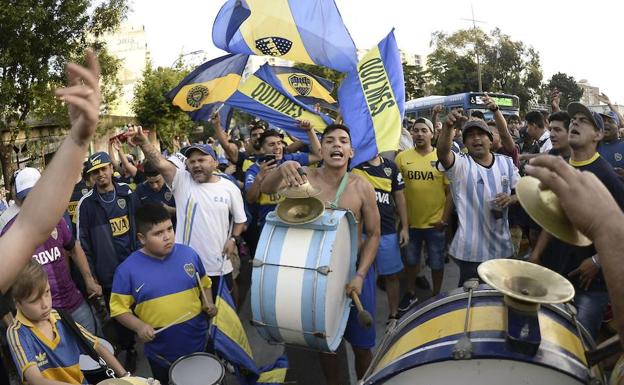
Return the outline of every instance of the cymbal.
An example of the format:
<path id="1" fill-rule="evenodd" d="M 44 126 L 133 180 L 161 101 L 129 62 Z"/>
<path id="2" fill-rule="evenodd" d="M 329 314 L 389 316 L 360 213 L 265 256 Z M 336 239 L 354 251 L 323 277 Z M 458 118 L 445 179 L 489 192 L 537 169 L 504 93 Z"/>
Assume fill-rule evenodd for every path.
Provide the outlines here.
<path id="1" fill-rule="evenodd" d="M 570 301 L 574 296 L 574 288 L 568 280 L 556 272 L 539 265 L 521 260 L 509 259 L 495 259 L 481 263 L 478 268 L 479 277 L 489 285 L 503 294 L 517 300 L 530 303 L 562 303 Z"/>
<path id="2" fill-rule="evenodd" d="M 325 206 L 320 199 L 313 197 L 309 197 L 307 198 L 301 198 L 295 199 L 291 198 L 287 198 L 278 204 L 275 210 L 277 216 L 283 221 L 290 224 L 303 224 L 312 222 L 324 214 Z"/>
<path id="3" fill-rule="evenodd" d="M 559 203 L 558 197 L 551 190 L 542 190 L 538 187 L 540 183 L 538 179 L 530 176 L 524 176 L 519 181 L 515 189 L 520 203 L 532 219 L 540 225 L 545 230 L 557 238 L 567 243 L 578 246 L 587 246 L 593 244 L 590 240 L 574 227 L 565 214 Z"/>
<path id="4" fill-rule="evenodd" d="M 144 385 L 148 383 L 147 379 L 139 377 L 125 377 L 121 378 L 117 378 L 109 379 L 99 382 L 98 383 L 97 385 Z"/>
<path id="5" fill-rule="evenodd" d="M 304 184 L 296 186 L 287 187 L 277 192 L 282 196 L 286 198 L 291 198 L 296 199 L 313 197 L 319 195 L 321 192 L 321 190 L 311 185 L 309 181 L 306 181 Z"/>

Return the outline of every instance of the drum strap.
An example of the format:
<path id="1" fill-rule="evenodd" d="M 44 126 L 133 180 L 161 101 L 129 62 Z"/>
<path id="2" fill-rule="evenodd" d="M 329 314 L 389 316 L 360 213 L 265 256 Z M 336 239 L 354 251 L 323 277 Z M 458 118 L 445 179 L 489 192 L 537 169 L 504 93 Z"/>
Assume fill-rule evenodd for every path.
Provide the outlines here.
<path id="1" fill-rule="evenodd" d="M 329 204 L 330 208 L 332 209 L 336 209 L 339 207 L 338 204 L 341 197 L 344 192 L 345 189 L 349 178 L 350 173 L 346 172 L 343 176 L 339 185 L 334 201 Z"/>

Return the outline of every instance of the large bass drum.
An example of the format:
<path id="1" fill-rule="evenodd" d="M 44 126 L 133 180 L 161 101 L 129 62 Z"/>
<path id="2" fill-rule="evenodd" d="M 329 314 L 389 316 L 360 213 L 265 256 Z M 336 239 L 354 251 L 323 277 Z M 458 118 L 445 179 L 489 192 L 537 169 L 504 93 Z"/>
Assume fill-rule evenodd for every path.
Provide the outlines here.
<path id="1" fill-rule="evenodd" d="M 527 385 L 602 384 L 604 379 L 599 371 L 589 369 L 585 357 L 585 347 L 593 347 L 594 343 L 588 333 L 574 321 L 565 305 L 542 304 L 537 315 L 542 339 L 536 352 L 531 354 L 515 351 L 506 337 L 507 313 L 502 294 L 482 284 L 472 294 L 471 312 L 467 327 L 469 344 L 466 350 L 466 340 L 461 342 L 464 331 L 469 293 L 460 288 L 445 295 L 439 296 L 408 312 L 384 337 L 362 383 L 368 385 L 379 384 L 405 385 L 414 383 L 433 385 L 440 384 Z M 464 344 L 461 348 L 470 353 L 457 357 L 457 346 Z"/>
<path id="2" fill-rule="evenodd" d="M 327 210 L 319 218 L 310 223 L 293 225 L 282 221 L 273 212 L 268 215 L 259 240 L 253 265 L 251 292 L 252 322 L 263 337 L 270 342 L 291 344 L 326 352 L 335 351 L 340 343 L 348 320 L 350 301 L 345 294 L 345 286 L 355 274 L 357 251 L 357 228 L 355 218 L 351 212 L 342 210 Z"/>

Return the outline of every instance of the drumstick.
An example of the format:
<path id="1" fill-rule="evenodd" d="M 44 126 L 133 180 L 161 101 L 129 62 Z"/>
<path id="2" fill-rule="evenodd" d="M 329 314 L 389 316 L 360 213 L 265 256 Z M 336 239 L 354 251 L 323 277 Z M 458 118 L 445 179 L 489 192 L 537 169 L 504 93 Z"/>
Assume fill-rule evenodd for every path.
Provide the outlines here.
<path id="1" fill-rule="evenodd" d="M 180 323 L 181 320 L 191 315 L 191 312 L 190 311 L 186 313 L 179 317 L 171 323 L 159 329 L 154 332 L 155 335 L 167 329 L 172 326 L 176 325 L 176 324 Z"/>
<path id="2" fill-rule="evenodd" d="M 201 280 L 198 272 L 196 272 L 195 275 L 197 282 L 198 283 L 200 292 L 205 305 L 208 305 L 208 300 L 206 295 L 202 287 Z"/>
<path id="3" fill-rule="evenodd" d="M 350 295 L 354 302 L 358 313 L 358 323 L 362 326 L 366 328 L 370 328 L 373 324 L 373 320 L 371 314 L 363 308 L 360 299 L 358 295 L 355 291 L 352 291 Z"/>

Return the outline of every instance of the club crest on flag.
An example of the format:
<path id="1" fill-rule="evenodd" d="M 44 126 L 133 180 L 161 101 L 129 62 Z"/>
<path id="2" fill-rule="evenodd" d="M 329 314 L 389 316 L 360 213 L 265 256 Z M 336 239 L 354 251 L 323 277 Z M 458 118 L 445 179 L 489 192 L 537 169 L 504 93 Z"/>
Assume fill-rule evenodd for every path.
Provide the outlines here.
<path id="1" fill-rule="evenodd" d="M 312 81 L 309 77 L 296 74 L 294 74 L 290 76 L 289 75 L 288 80 L 289 84 L 298 92 L 300 96 L 307 96 L 311 93 L 312 89 Z"/>
<path id="2" fill-rule="evenodd" d="M 189 263 L 188 263 L 184 265 L 184 270 L 189 277 L 193 278 L 195 274 L 195 267 L 193 264 Z"/>
<path id="3" fill-rule="evenodd" d="M 209 91 L 207 87 L 202 85 L 198 85 L 193 87 L 188 91 L 186 99 L 187 104 L 195 108 L 201 107 L 203 101 L 208 97 Z"/>
<path id="4" fill-rule="evenodd" d="M 386 176 L 389 177 L 390 177 L 392 173 L 392 169 L 390 167 L 386 167 L 383 169 Z"/>
<path id="5" fill-rule="evenodd" d="M 288 53 L 292 47 L 292 41 L 284 38 L 278 37 L 264 37 L 255 41 L 256 47 L 259 50 L 265 55 L 276 56 L 282 56 Z"/>

